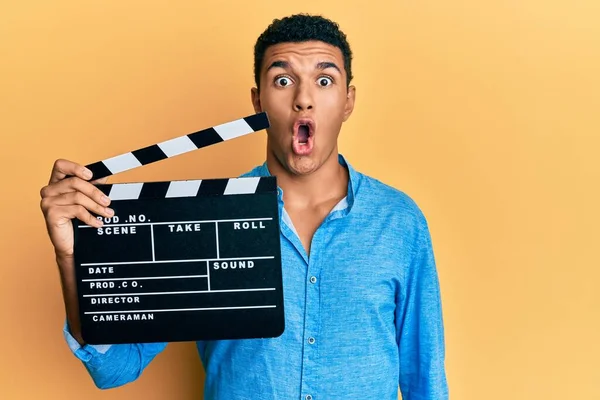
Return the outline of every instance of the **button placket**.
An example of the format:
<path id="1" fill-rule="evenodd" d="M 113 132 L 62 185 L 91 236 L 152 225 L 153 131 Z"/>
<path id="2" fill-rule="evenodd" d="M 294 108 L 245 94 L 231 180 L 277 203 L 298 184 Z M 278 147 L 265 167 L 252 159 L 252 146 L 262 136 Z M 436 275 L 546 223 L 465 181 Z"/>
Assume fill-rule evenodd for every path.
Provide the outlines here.
<path id="1" fill-rule="evenodd" d="M 315 398 L 310 392 L 315 390 L 316 381 L 319 374 L 318 361 L 317 362 L 318 354 L 316 344 L 320 318 L 320 300 L 318 278 L 320 272 L 319 261 L 320 249 L 318 244 L 322 243 L 323 226 L 315 232 L 311 254 L 308 260 L 307 277 L 305 285 L 306 294 L 305 301 L 304 344 L 305 351 L 303 357 L 303 378 L 301 388 L 304 400 L 311 400 Z"/>

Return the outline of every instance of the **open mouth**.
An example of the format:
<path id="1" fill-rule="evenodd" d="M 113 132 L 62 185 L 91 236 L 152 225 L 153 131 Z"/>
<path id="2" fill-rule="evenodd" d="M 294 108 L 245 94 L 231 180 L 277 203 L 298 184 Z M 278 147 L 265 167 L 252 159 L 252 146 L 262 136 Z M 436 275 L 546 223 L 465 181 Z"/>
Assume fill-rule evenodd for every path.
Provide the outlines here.
<path id="1" fill-rule="evenodd" d="M 296 154 L 301 155 L 308 155 L 312 150 L 314 142 L 314 134 L 315 130 L 313 121 L 309 119 L 302 119 L 295 122 L 293 129 L 293 149 Z"/>
<path id="2" fill-rule="evenodd" d="M 298 140 L 299 143 L 304 145 L 308 143 L 308 140 L 310 136 L 310 130 L 309 126 L 305 124 L 302 124 L 298 126 L 298 130 L 297 134 Z"/>

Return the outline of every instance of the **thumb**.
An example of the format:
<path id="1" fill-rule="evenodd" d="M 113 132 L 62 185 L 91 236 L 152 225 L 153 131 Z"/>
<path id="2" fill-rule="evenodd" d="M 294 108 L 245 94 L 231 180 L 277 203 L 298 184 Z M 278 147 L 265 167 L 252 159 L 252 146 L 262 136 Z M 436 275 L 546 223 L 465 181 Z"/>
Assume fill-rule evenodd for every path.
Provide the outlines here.
<path id="1" fill-rule="evenodd" d="M 91 183 L 96 185 L 100 184 L 104 184 L 108 181 L 108 177 L 104 177 L 96 180 L 91 181 Z"/>

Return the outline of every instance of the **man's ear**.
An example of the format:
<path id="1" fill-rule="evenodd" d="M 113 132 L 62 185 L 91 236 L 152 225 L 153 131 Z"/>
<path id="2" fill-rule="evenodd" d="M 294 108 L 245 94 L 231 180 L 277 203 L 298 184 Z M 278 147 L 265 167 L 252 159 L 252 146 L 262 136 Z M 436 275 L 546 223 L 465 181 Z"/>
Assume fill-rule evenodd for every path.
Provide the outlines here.
<path id="1" fill-rule="evenodd" d="M 349 86 L 348 89 L 347 93 L 347 97 L 344 110 L 344 116 L 343 120 L 344 122 L 349 118 L 353 111 L 356 97 L 356 88 L 353 86 Z"/>
<path id="2" fill-rule="evenodd" d="M 262 109 L 260 101 L 260 96 L 257 88 L 255 87 L 254 86 L 251 90 L 251 98 L 255 113 L 259 113 L 262 112 Z"/>

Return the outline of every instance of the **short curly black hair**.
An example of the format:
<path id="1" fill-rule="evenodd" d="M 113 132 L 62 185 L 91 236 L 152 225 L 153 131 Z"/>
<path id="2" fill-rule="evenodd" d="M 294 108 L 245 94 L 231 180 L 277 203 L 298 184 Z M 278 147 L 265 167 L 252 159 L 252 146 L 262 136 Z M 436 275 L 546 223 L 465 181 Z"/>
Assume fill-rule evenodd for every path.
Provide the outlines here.
<path id="1" fill-rule="evenodd" d="M 302 42 L 315 40 L 324 42 L 337 47 L 341 50 L 344 60 L 344 67 L 347 77 L 347 84 L 348 86 L 353 78 L 351 69 L 352 57 L 352 52 L 345 34 L 339 29 L 339 25 L 331 20 L 319 15 L 313 15 L 301 13 L 274 20 L 258 38 L 254 48 L 254 77 L 257 88 L 260 88 L 260 73 L 265 52 L 269 46 L 281 43 L 296 42 Z"/>

